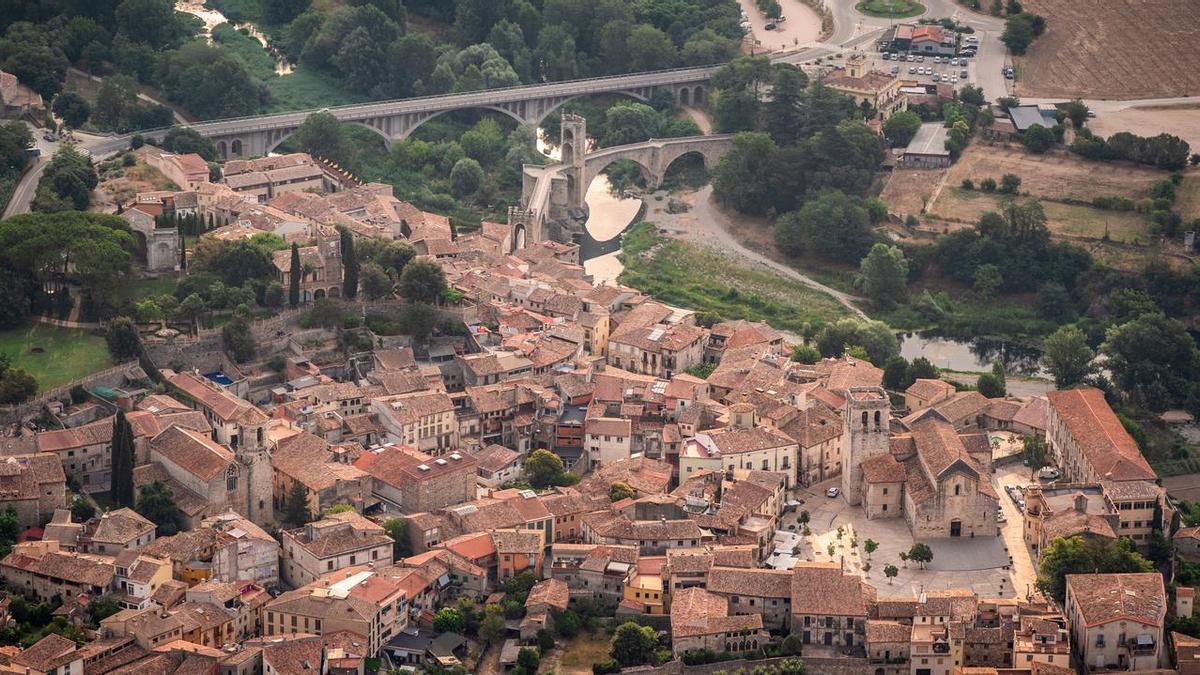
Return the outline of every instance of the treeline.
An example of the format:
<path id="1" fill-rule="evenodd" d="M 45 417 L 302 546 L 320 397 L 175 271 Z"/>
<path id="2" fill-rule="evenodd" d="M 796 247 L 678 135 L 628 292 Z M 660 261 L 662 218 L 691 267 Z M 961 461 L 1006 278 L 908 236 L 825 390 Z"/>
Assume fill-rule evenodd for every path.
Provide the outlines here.
<path id="1" fill-rule="evenodd" d="M 74 211 L 64 211 L 55 213 L 37 213 L 14 216 L 0 222 L 0 329 L 20 326 L 30 313 L 48 314 L 57 307 L 70 307 L 68 286 L 78 287 L 81 294 L 84 321 L 102 317 L 122 278 L 129 271 L 135 246 L 135 237 L 126 221 L 116 216 Z"/>
<path id="2" fill-rule="evenodd" d="M 397 3 L 375 2 L 326 10 L 310 7 L 292 18 L 276 32 L 288 57 L 340 78 L 356 91 L 376 97 L 402 97 L 494 88 L 518 84 L 721 62 L 735 56 L 742 37 L 737 4 L 729 0 L 684 0 L 640 2 L 629 0 L 552 0 L 532 4 L 526 0 L 468 0 L 451 4 L 436 2 Z M 427 34 L 405 30 L 407 11 L 452 24 L 451 41 L 437 42 Z"/>
<path id="3" fill-rule="evenodd" d="M 1165 133 L 1150 137 L 1143 137 L 1124 131 L 1113 134 L 1106 139 L 1093 134 L 1090 129 L 1084 127 L 1077 130 L 1076 137 L 1069 147 L 1070 151 L 1087 159 L 1100 160 L 1123 160 L 1152 166 L 1171 171 L 1177 171 L 1186 167 L 1190 158 L 1190 145 L 1179 137 Z"/>
<path id="4" fill-rule="evenodd" d="M 267 90 L 230 54 L 195 38 L 200 28 L 199 20 L 175 11 L 172 0 L 122 0 L 118 2 L 18 3 L 13 12 L 1 12 L 0 68 L 13 73 L 49 101 L 62 91 L 69 66 L 93 74 L 106 76 L 90 115 L 95 128 L 123 132 L 169 124 L 172 117 L 170 109 L 137 100 L 138 83 L 154 85 L 164 91 L 169 99 L 203 119 L 256 113 L 267 98 Z M 76 127 L 87 118 L 76 104 L 71 109 Z"/>

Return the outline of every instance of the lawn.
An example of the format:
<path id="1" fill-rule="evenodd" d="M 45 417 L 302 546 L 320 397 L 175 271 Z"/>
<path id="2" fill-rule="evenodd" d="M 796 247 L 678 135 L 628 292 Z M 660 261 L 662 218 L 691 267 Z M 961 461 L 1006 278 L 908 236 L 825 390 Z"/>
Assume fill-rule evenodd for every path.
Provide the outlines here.
<path id="1" fill-rule="evenodd" d="M 23 368 L 32 374 L 38 382 L 40 392 L 65 384 L 89 374 L 109 367 L 113 364 L 104 339 L 81 329 L 71 329 L 35 323 L 22 328 L 0 332 L 0 352 L 12 358 L 14 367 Z"/>
<path id="2" fill-rule="evenodd" d="M 143 298 L 150 297 L 156 298 L 163 295 L 173 295 L 178 282 L 174 277 L 168 276 L 164 277 L 140 279 L 126 283 L 116 293 L 118 301 L 126 299 L 135 301 Z"/>
<path id="3" fill-rule="evenodd" d="M 925 13 L 925 7 L 920 3 L 913 0 L 864 0 L 855 6 L 856 10 L 866 15 L 887 18 L 904 18 L 916 16 Z"/>
<path id="4" fill-rule="evenodd" d="M 715 312 L 724 320 L 742 319 L 766 322 L 780 330 L 800 331 L 807 322 L 835 320 L 848 315 L 847 311 L 830 296 L 776 274 L 740 265 L 712 249 L 695 246 L 660 234 L 652 223 L 639 223 L 623 237 L 620 257 L 626 268 L 619 278 L 620 283 L 634 287 L 666 303 L 699 311 Z"/>

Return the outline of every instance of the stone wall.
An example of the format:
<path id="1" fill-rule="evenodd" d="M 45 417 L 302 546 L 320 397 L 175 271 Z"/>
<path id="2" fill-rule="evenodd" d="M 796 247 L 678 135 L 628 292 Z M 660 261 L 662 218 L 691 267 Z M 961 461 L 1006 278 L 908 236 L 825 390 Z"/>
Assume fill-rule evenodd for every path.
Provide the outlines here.
<path id="1" fill-rule="evenodd" d="M 97 386 L 118 387 L 126 384 L 126 375 L 131 369 L 138 366 L 138 361 L 132 360 L 103 370 L 41 393 L 34 398 L 18 405 L 0 406 L 0 425 L 14 424 L 39 414 L 44 405 L 52 401 L 69 399 L 71 389 L 76 386 L 91 387 Z"/>
<path id="2" fill-rule="evenodd" d="M 650 675 L 710 675 L 720 672 L 731 674 L 741 669 L 750 674 L 755 668 L 777 664 L 787 659 L 796 657 L 782 657 L 757 660 L 733 660 L 710 664 L 686 666 L 679 659 L 657 667 L 641 667 L 621 670 L 623 674 L 636 673 Z M 825 675 L 865 675 L 871 671 L 865 658 L 844 658 L 800 657 L 805 664 L 807 672 Z"/>

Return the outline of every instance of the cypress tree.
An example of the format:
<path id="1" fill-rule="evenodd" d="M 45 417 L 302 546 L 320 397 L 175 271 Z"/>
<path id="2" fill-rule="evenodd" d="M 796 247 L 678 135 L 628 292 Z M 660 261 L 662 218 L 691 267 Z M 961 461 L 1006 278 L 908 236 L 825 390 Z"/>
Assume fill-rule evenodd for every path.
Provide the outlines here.
<path id="1" fill-rule="evenodd" d="M 133 432 L 122 410 L 118 410 L 114 423 L 112 443 L 112 466 L 110 487 L 112 500 L 120 507 L 130 507 L 134 505 L 133 465 L 134 461 Z"/>
<path id="2" fill-rule="evenodd" d="M 186 238 L 181 233 L 179 240 L 179 265 L 180 271 L 186 271 Z"/>
<path id="3" fill-rule="evenodd" d="M 304 485 L 298 481 L 294 481 L 285 499 L 283 516 L 285 521 L 297 527 L 306 524 L 311 518 L 308 508 L 307 491 Z"/>
<path id="4" fill-rule="evenodd" d="M 294 241 L 291 248 L 291 257 L 289 275 L 289 305 L 293 307 L 298 306 L 300 298 L 300 277 L 302 273 L 300 258 L 297 244 Z"/>
<path id="5" fill-rule="evenodd" d="M 358 290 L 358 264 L 352 232 L 343 227 L 339 227 L 343 264 L 343 295 L 347 298 L 355 298 Z"/>

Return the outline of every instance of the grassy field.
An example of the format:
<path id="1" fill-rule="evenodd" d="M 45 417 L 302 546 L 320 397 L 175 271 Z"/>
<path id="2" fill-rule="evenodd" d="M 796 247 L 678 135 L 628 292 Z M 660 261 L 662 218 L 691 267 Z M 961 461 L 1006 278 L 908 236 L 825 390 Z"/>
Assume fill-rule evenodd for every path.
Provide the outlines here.
<path id="1" fill-rule="evenodd" d="M 1094 196 L 1118 196 L 1136 199 L 1147 196 L 1150 185 L 1157 180 L 1167 177 L 1169 172 L 1123 162 L 1094 162 L 1063 152 L 1035 154 L 1018 147 L 989 146 L 983 143 L 973 143 L 949 170 L 947 185 L 958 186 L 965 179 L 972 179 L 977 186 L 984 178 L 993 177 L 998 183 L 1002 175 L 1011 173 L 1021 177 L 1020 191 L 1042 199 L 1091 202 Z"/>
<path id="2" fill-rule="evenodd" d="M 590 675 L 592 671 L 592 664 L 606 660 L 609 656 L 610 646 L 610 639 L 606 633 L 600 631 L 593 635 L 582 633 L 568 641 L 563 647 L 559 665 L 554 672 L 564 675 Z"/>
<path id="3" fill-rule="evenodd" d="M 806 322 L 835 320 L 848 315 L 847 311 L 831 297 L 775 274 L 737 265 L 719 253 L 661 235 L 652 223 L 640 223 L 623 237 L 621 257 L 626 269 L 618 279 L 621 283 L 637 288 L 663 302 L 699 311 L 715 312 L 724 320 L 741 319 L 767 322 L 776 328 L 799 331 Z"/>
<path id="4" fill-rule="evenodd" d="M 904 18 L 916 16 L 925 13 L 925 7 L 920 3 L 913 0 L 865 0 L 856 4 L 855 9 L 866 15 L 887 18 Z"/>
<path id="5" fill-rule="evenodd" d="M 1133 212 L 1105 211 L 1086 206 L 1042 200 L 1047 219 L 1047 225 L 1053 234 L 1074 237 L 1101 239 L 1107 234 L 1112 241 L 1131 243 L 1138 241 L 1146 243 L 1149 233 L 1149 226 L 1144 215 Z M 1001 212 L 1009 198 L 1004 195 L 984 193 L 978 190 L 965 190 L 959 187 L 947 186 L 929 209 L 930 216 L 971 224 L 976 222 L 983 213 L 988 211 Z"/>
<path id="6" fill-rule="evenodd" d="M 295 70 L 290 74 L 283 76 L 275 75 L 275 61 L 256 39 L 238 31 L 228 24 L 222 24 L 213 30 L 214 42 L 219 45 L 248 69 L 251 74 L 265 84 L 271 94 L 269 102 L 263 112 L 268 113 L 311 109 L 356 103 L 368 100 L 367 96 L 350 91 L 334 78 L 301 64 L 295 64 Z"/>
<path id="7" fill-rule="evenodd" d="M 235 29 L 231 24 L 226 23 L 216 26 L 213 30 L 213 40 L 244 65 L 253 76 L 265 82 L 269 82 L 275 78 L 275 61 L 256 39 Z"/>
<path id="8" fill-rule="evenodd" d="M 62 385 L 89 374 L 109 367 L 113 364 L 103 338 L 95 336 L 84 330 L 63 328 L 35 323 L 19 329 L 0 332 L 0 352 L 12 358 L 13 366 L 24 369 L 34 376 L 41 391 Z"/>
<path id="9" fill-rule="evenodd" d="M 156 297 L 173 294 L 178 282 L 174 277 L 165 277 L 140 279 L 126 283 L 116 293 L 118 300 L 136 300 L 148 297 Z"/>

